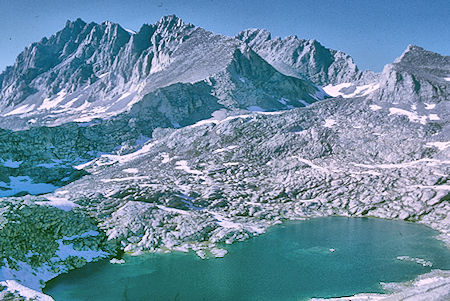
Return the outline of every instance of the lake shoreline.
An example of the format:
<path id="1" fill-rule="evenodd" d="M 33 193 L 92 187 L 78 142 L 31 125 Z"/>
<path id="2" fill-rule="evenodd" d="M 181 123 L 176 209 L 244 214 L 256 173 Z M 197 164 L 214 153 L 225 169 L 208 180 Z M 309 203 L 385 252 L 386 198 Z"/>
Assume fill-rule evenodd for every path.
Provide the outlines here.
<path id="1" fill-rule="evenodd" d="M 430 278 L 434 277 L 429 273 L 433 273 L 434 269 L 430 270 L 432 271 L 424 274 L 420 274 L 412 279 L 405 282 L 414 286 L 415 281 L 416 282 L 428 285 L 431 283 L 421 282 L 418 280 L 422 279 L 420 277 Z M 375 220 L 398 221 L 394 219 L 386 219 L 375 217 L 360 217 L 360 219 Z M 445 245 L 448 250 L 448 242 L 443 239 L 442 232 L 436 236 L 433 237 L 440 240 L 440 241 L 444 241 Z M 383 287 L 384 291 L 380 296 L 386 297 L 391 294 L 392 290 Z M 287 220 L 283 222 L 280 226 L 284 226 L 288 225 L 292 223 L 296 223 L 300 220 L 294 220 L 290 219 L 292 220 Z M 450 275 L 446 275 L 446 270 L 441 272 L 445 275 L 446 283 L 450 284 Z M 397 282 L 398 286 L 407 285 L 403 282 Z M 313 218 L 309 218 L 306 220 L 316 220 L 321 217 L 315 217 Z M 406 222 L 406 224 L 420 224 L 422 223 L 410 222 Z M 358 296 L 367 295 L 364 293 L 359 293 Z M 279 227 L 270 227 L 267 229 L 275 229 Z M 354 217 L 350 217 L 346 216 L 342 217 L 343 218 L 345 217 L 354 219 Z M 429 226 L 426 227 L 436 230 Z M 234 246 L 234 243 L 231 245 L 229 246 Z M 429 274 L 432 276 L 428 277 L 428 275 Z M 330 218 L 329 216 L 324 218 Z M 376 295 L 380 295 L 378 292 Z M 229 256 L 234 256 L 232 255 L 226 255 Z M 43 290 L 46 291 L 46 289 Z M 337 216 L 332 216 L 335 217 Z"/>

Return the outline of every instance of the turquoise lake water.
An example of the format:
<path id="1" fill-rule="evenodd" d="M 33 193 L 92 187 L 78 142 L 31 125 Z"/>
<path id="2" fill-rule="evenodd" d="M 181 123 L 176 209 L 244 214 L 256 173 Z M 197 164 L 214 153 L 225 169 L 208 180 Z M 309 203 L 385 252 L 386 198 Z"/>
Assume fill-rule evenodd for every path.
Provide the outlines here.
<path id="1" fill-rule="evenodd" d="M 126 263 L 121 265 L 111 264 L 107 261 L 89 264 L 82 268 L 60 276 L 49 282 L 44 292 L 54 297 L 56 301 L 87 300 L 174 300 L 178 301 L 189 300 L 306 300 L 312 297 L 328 297 L 347 296 L 362 292 L 382 292 L 379 282 L 398 282 L 412 279 L 435 268 L 450 269 L 450 252 L 442 242 L 432 238 L 438 233 L 422 225 L 397 221 L 363 218 L 328 217 L 288 223 L 270 228 L 267 233 L 244 242 L 239 242 L 226 247 L 229 252 L 224 258 L 202 260 L 193 253 L 151 254 L 135 257 L 125 256 Z M 397 256 L 408 256 L 412 258 L 420 258 L 432 263 L 432 267 L 405 260 L 398 260 Z"/>

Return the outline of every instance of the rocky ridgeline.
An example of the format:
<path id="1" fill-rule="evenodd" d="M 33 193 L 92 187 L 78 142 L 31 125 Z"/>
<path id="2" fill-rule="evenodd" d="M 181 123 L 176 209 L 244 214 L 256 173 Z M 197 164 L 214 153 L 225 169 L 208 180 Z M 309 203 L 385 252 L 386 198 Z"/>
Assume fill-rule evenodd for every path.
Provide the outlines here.
<path id="1" fill-rule="evenodd" d="M 386 65 L 380 76 L 380 88 L 369 97 L 380 102 L 400 103 L 408 105 L 414 105 L 427 103 L 434 105 L 441 103 L 445 106 L 450 99 L 450 57 L 437 54 L 426 50 L 417 46 L 410 45 L 400 57 L 396 59 L 394 63 Z"/>
<path id="2" fill-rule="evenodd" d="M 330 84 L 337 84 L 349 82 L 371 82 L 375 80 L 377 75 L 370 71 L 361 72 L 350 56 L 340 51 L 326 48 L 317 41 L 300 39 L 296 36 L 290 36 L 283 39 L 279 38 L 272 38 L 271 33 L 266 30 L 258 29 L 250 29 L 240 32 L 236 37 L 246 43 L 262 57 L 281 72 L 290 76 L 309 79 L 316 84 L 322 86 Z"/>
<path id="3" fill-rule="evenodd" d="M 184 22 L 175 16 L 166 16 L 154 25 L 143 25 L 137 33 L 130 33 L 117 24 L 106 22 L 101 24 L 87 23 L 79 19 L 73 22 L 67 22 L 65 28 L 49 38 L 32 44 L 19 55 L 15 63 L 0 75 L 0 107 L 3 117 L 0 125 L 5 128 L 20 129 L 43 125 L 53 126 L 72 121 L 84 122 L 99 118 L 109 118 L 132 109 L 133 104 L 144 99 L 149 100 L 156 106 L 158 101 L 153 99 L 158 89 L 177 84 L 179 88 L 230 110 L 251 108 L 269 110 L 278 110 L 304 106 L 327 96 L 309 80 L 286 76 L 275 69 L 243 42 L 235 38 L 218 35 Z M 200 100 L 196 97 L 185 105 L 198 106 Z M 175 126 L 181 122 L 174 116 L 172 122 Z"/>

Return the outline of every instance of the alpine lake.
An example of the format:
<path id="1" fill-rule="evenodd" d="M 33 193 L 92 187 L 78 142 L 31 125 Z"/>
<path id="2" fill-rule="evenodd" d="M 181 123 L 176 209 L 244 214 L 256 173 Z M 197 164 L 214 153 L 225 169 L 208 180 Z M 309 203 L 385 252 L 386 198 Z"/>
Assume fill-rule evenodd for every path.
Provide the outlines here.
<path id="1" fill-rule="evenodd" d="M 229 253 L 222 258 L 201 259 L 194 253 L 146 254 L 138 256 L 124 255 L 125 264 L 112 264 L 105 260 L 90 264 L 49 281 L 44 291 L 57 301 L 92 300 L 177 300 L 307 300 L 313 297 L 333 297 L 348 296 L 360 293 L 384 293 L 379 282 L 401 282 L 410 280 L 433 269 L 450 269 L 450 251 L 444 243 L 434 238 L 439 233 L 423 225 L 398 221 L 369 218 L 326 217 L 285 223 L 269 228 L 266 233 L 248 240 L 225 246 Z"/>

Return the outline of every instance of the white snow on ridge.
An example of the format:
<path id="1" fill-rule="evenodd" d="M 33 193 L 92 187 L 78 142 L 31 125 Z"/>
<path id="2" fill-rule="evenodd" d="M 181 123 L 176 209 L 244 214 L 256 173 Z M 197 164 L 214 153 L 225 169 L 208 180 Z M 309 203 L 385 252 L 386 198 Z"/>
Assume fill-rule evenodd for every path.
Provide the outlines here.
<path id="1" fill-rule="evenodd" d="M 425 104 L 425 109 L 427 110 L 431 110 L 435 108 L 436 104 L 423 103 Z"/>
<path id="2" fill-rule="evenodd" d="M 308 165 L 312 168 L 318 170 L 322 172 L 327 173 L 331 172 L 331 170 L 317 165 L 315 164 L 311 161 L 307 159 L 302 158 L 298 158 L 299 161 L 304 163 Z"/>
<path id="3" fill-rule="evenodd" d="M 351 83 L 340 83 L 342 84 L 335 85 L 331 85 L 331 84 L 323 87 L 323 90 L 329 95 L 334 97 L 341 96 L 345 98 L 350 98 L 360 96 L 364 96 L 369 94 L 373 92 L 379 88 L 379 84 L 375 83 L 367 84 L 368 85 L 354 86 L 354 91 L 349 93 L 341 92 L 342 89 L 349 88 L 354 85 Z"/>
<path id="4" fill-rule="evenodd" d="M 249 231 L 253 233 L 260 234 L 265 232 L 266 231 L 262 228 L 261 228 L 256 225 L 243 224 L 234 222 L 218 213 L 210 211 L 205 211 L 210 214 L 217 220 L 217 224 L 223 228 L 239 230 L 244 229 Z"/>
<path id="5" fill-rule="evenodd" d="M 230 150 L 232 150 L 238 147 L 237 145 L 232 145 L 225 148 L 222 148 L 214 150 L 213 153 L 219 153 L 224 152 Z"/>
<path id="6" fill-rule="evenodd" d="M 187 173 L 198 175 L 204 174 L 202 172 L 198 170 L 194 170 L 189 167 L 186 160 L 180 160 L 175 163 L 176 165 L 175 169 L 177 169 L 185 171 Z"/>
<path id="7" fill-rule="evenodd" d="M 266 110 L 258 106 L 250 106 L 246 108 L 248 109 L 247 110 L 254 112 L 263 112 Z"/>
<path id="8" fill-rule="evenodd" d="M 109 72 L 105 72 L 105 73 L 98 75 L 96 76 L 101 79 L 102 78 L 109 74 Z"/>
<path id="9" fill-rule="evenodd" d="M 123 94 L 117 99 L 118 101 L 126 98 L 130 96 L 133 92 L 127 92 Z"/>
<path id="10" fill-rule="evenodd" d="M 94 159 L 86 163 L 81 164 L 73 167 L 79 170 L 86 168 L 86 167 L 94 164 L 98 166 L 109 165 L 116 163 L 122 164 L 130 161 L 150 151 L 151 148 L 159 142 L 157 140 L 152 142 L 148 142 L 143 145 L 143 147 L 136 151 L 125 155 L 118 155 L 104 154 L 99 158 Z"/>
<path id="11" fill-rule="evenodd" d="M 146 180 L 151 179 L 147 176 L 137 176 L 133 177 L 129 177 L 119 178 L 101 179 L 101 182 L 105 183 L 116 182 L 132 181 L 139 180 Z"/>
<path id="12" fill-rule="evenodd" d="M 353 84 L 351 83 L 340 83 L 342 84 L 334 85 L 330 84 L 326 86 L 322 87 L 322 88 L 325 92 L 331 96 L 336 97 L 342 95 L 344 95 L 344 93 L 339 92 L 341 89 L 350 87 Z"/>
<path id="13" fill-rule="evenodd" d="M 302 103 L 305 107 L 306 107 L 310 105 L 311 104 L 305 101 L 306 100 L 298 99 L 298 102 Z"/>
<path id="14" fill-rule="evenodd" d="M 390 108 L 389 109 L 389 115 L 400 115 L 407 116 L 410 121 L 420 123 L 424 125 L 427 123 L 427 120 L 432 120 L 430 121 L 436 120 L 440 120 L 439 116 L 437 114 L 423 115 L 418 115 L 417 112 L 413 112 L 398 108 L 392 107 Z"/>
<path id="15" fill-rule="evenodd" d="M 22 161 L 12 161 L 11 159 L 7 159 L 9 160 L 3 161 L 3 166 L 10 168 L 19 168 L 19 166 L 24 162 Z"/>
<path id="16" fill-rule="evenodd" d="M 123 172 L 128 173 L 135 174 L 139 172 L 139 170 L 135 168 L 126 168 L 128 169 L 124 169 Z"/>
<path id="17" fill-rule="evenodd" d="M 373 104 L 368 107 L 373 111 L 376 111 L 382 109 L 382 107 L 378 105 Z"/>
<path id="18" fill-rule="evenodd" d="M 192 127 L 195 128 L 193 127 L 198 127 L 203 125 L 212 124 L 218 124 L 219 122 L 219 121 L 212 119 L 208 119 L 204 120 L 201 120 L 190 126 Z"/>
<path id="19" fill-rule="evenodd" d="M 161 205 L 157 205 L 158 208 L 164 211 L 174 213 L 181 214 L 185 215 L 190 213 L 189 212 L 184 210 L 173 208 L 168 207 Z"/>
<path id="20" fill-rule="evenodd" d="M 447 77 L 443 79 L 446 81 L 450 81 L 450 77 Z"/>
<path id="21" fill-rule="evenodd" d="M 416 185 L 413 187 L 424 189 L 430 189 L 441 190 L 450 191 L 450 185 Z"/>
<path id="22" fill-rule="evenodd" d="M 60 102 L 64 100 L 64 98 L 67 94 L 67 92 L 63 90 L 61 90 L 57 95 L 57 97 L 52 99 L 50 98 L 45 98 L 42 103 L 38 110 L 48 110 L 56 107 Z"/>
<path id="23" fill-rule="evenodd" d="M 73 243 L 67 244 L 63 244 L 63 239 L 62 239 L 57 240 L 57 241 L 59 245 L 59 249 L 55 253 L 57 257 L 56 256 L 55 260 L 64 260 L 71 256 L 81 257 L 85 259 L 88 263 L 99 257 L 105 257 L 109 255 L 109 254 L 103 251 L 93 250 L 94 249 L 82 250 L 75 250 L 73 247 Z"/>
<path id="24" fill-rule="evenodd" d="M 4 116 L 8 116 L 20 114 L 24 114 L 30 112 L 34 109 L 35 105 L 33 104 L 29 105 L 25 104 L 5 114 L 4 115 Z"/>
<path id="25" fill-rule="evenodd" d="M 435 121 L 440 120 L 439 116 L 436 114 L 431 114 L 429 115 L 428 116 L 429 120 Z"/>
<path id="26" fill-rule="evenodd" d="M 0 285 L 5 286 L 7 287 L 7 291 L 11 292 L 12 293 L 16 293 L 21 296 L 25 298 L 34 300 L 39 301 L 53 301 L 55 300 L 51 297 L 35 290 L 29 288 L 19 283 L 15 280 L 6 280 L 0 282 Z"/>
<path id="27" fill-rule="evenodd" d="M 69 201 L 67 197 L 61 196 L 57 196 L 56 194 L 54 195 L 45 195 L 45 198 L 49 201 L 43 201 L 35 202 L 37 203 L 35 204 L 47 206 L 46 205 L 58 208 L 65 211 L 69 211 L 76 207 L 80 207 L 78 205 L 72 201 Z"/>
<path id="28" fill-rule="evenodd" d="M 441 160 L 424 158 L 416 161 L 411 161 L 402 163 L 398 163 L 376 164 L 370 164 L 350 163 L 355 166 L 360 167 L 372 169 L 389 169 L 404 168 L 408 168 L 421 163 L 426 163 L 427 165 L 444 164 L 450 164 L 450 161 L 445 161 Z"/>
<path id="29" fill-rule="evenodd" d="M 448 142 L 430 142 L 426 143 L 426 147 L 435 147 L 439 149 L 439 150 L 443 150 L 450 147 L 450 141 L 446 141 Z"/>
<path id="30" fill-rule="evenodd" d="M 327 119 L 326 118 L 325 123 L 323 126 L 328 128 L 332 128 L 336 123 L 337 122 L 333 119 Z"/>

